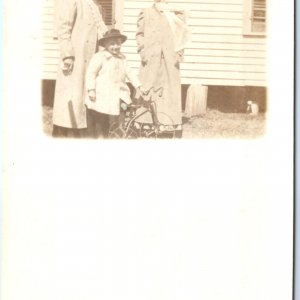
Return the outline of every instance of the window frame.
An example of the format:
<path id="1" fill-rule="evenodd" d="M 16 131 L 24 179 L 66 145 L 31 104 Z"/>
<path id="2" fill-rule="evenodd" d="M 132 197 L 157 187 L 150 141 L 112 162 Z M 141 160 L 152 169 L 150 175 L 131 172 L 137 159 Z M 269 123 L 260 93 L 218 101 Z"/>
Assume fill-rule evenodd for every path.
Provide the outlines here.
<path id="1" fill-rule="evenodd" d="M 112 6 L 112 18 L 113 24 L 109 25 L 107 25 L 108 29 L 115 28 L 120 30 L 121 32 L 123 28 L 123 23 L 124 5 L 124 0 L 111 0 Z"/>
<path id="2" fill-rule="evenodd" d="M 108 28 L 110 28 L 114 27 L 116 21 L 115 14 L 115 0 L 109 0 L 111 1 L 103 0 L 99 0 L 101 7 L 102 5 L 103 13 L 103 19 Z M 111 18 L 109 23 L 107 23 L 106 16 L 106 5 L 103 4 L 102 1 L 105 2 L 110 2 L 111 8 Z"/>
<path id="3" fill-rule="evenodd" d="M 254 0 L 244 0 L 244 5 L 243 24 L 243 35 L 248 36 L 254 36 L 265 37 L 267 34 L 267 28 L 263 32 L 255 31 L 252 30 L 253 8 L 252 10 Z M 266 17 L 265 26 L 267 27 L 267 16 Z M 267 2 L 266 4 L 266 10 L 267 8 Z"/>

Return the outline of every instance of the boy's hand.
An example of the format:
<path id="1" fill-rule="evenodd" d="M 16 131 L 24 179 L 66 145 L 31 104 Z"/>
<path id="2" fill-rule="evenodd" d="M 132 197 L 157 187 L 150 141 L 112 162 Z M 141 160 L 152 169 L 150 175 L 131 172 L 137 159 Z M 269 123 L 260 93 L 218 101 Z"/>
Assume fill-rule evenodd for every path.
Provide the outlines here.
<path id="1" fill-rule="evenodd" d="M 122 110 L 125 111 L 127 110 L 128 106 L 125 102 L 122 101 L 120 105 Z"/>
<path id="2" fill-rule="evenodd" d="M 91 101 L 95 101 L 96 99 L 96 91 L 94 90 L 88 90 L 88 94 L 89 98 Z"/>

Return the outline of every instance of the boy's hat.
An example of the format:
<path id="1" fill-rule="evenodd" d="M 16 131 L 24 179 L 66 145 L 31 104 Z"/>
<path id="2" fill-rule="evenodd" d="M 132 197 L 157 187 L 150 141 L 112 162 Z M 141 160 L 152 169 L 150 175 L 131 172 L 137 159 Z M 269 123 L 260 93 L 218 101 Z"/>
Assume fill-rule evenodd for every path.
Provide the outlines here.
<path id="1" fill-rule="evenodd" d="M 121 38 L 123 44 L 127 39 L 127 36 L 121 34 L 119 30 L 115 29 L 111 29 L 109 30 L 104 34 L 103 39 L 102 37 L 99 41 L 99 44 L 102 46 L 104 46 L 105 41 L 111 38 Z"/>

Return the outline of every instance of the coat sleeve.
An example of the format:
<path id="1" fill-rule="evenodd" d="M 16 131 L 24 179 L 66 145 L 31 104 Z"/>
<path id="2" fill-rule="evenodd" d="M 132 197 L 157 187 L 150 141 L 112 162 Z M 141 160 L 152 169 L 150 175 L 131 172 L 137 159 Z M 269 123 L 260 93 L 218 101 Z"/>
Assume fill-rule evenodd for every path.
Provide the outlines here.
<path id="1" fill-rule="evenodd" d="M 187 20 L 187 15 L 188 15 L 187 11 L 183 10 L 184 11 L 180 10 L 177 10 L 179 11 L 175 11 L 175 15 L 186 24 Z M 177 61 L 181 63 L 184 62 L 184 49 L 181 50 L 176 52 L 176 55 Z"/>
<path id="2" fill-rule="evenodd" d="M 145 10 L 144 10 L 142 11 L 141 11 L 138 17 L 137 26 L 136 38 L 138 49 L 137 48 L 138 53 L 139 53 L 144 50 L 144 37 L 145 19 Z"/>
<path id="3" fill-rule="evenodd" d="M 85 77 L 86 83 L 86 91 L 96 89 L 96 78 L 99 72 L 102 67 L 103 61 L 103 59 L 102 54 L 101 56 L 99 52 L 93 55 L 92 59 L 91 59 L 86 72 L 86 79 Z"/>
<path id="4" fill-rule="evenodd" d="M 140 81 L 138 77 L 131 68 L 125 60 L 125 68 L 126 76 L 128 79 L 132 84 L 135 88 L 137 88 L 141 86 L 141 85 Z"/>
<path id="5" fill-rule="evenodd" d="M 102 6 L 101 4 L 97 4 L 101 15 L 103 20 L 103 22 L 106 18 L 106 11 Z"/>
<path id="6" fill-rule="evenodd" d="M 174 11 L 175 15 L 185 23 L 186 23 L 187 16 L 187 12 L 183 10 L 178 10 Z"/>
<path id="7" fill-rule="evenodd" d="M 75 0 L 64 0 L 60 2 L 58 9 L 57 16 L 57 36 L 60 48 L 61 56 L 62 60 L 68 57 L 75 57 L 74 51 L 72 43 L 71 38 L 73 27 L 76 21 L 76 15 L 77 9 Z"/>

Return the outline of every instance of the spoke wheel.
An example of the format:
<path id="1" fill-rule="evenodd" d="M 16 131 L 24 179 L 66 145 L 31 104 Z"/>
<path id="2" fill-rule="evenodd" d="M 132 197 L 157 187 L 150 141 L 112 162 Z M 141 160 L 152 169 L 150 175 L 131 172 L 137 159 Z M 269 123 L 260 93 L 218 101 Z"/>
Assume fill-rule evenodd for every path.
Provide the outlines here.
<path id="1" fill-rule="evenodd" d="M 132 127 L 128 129 L 125 133 L 125 135 L 124 133 L 126 139 L 136 139 L 140 137 L 141 136 L 140 131 L 139 129 Z"/>
<path id="2" fill-rule="evenodd" d="M 157 130 L 153 133 L 156 135 L 156 138 L 161 138 L 174 139 L 176 135 L 175 136 L 176 131 L 175 133 L 174 123 L 171 117 L 164 113 L 158 112 L 157 114 L 158 120 L 164 120 L 158 126 Z"/>
<path id="3" fill-rule="evenodd" d="M 125 132 L 121 125 L 118 124 L 118 123 L 114 123 L 110 126 L 109 133 L 108 137 L 112 139 L 117 139 L 124 138 L 125 136 Z"/>

